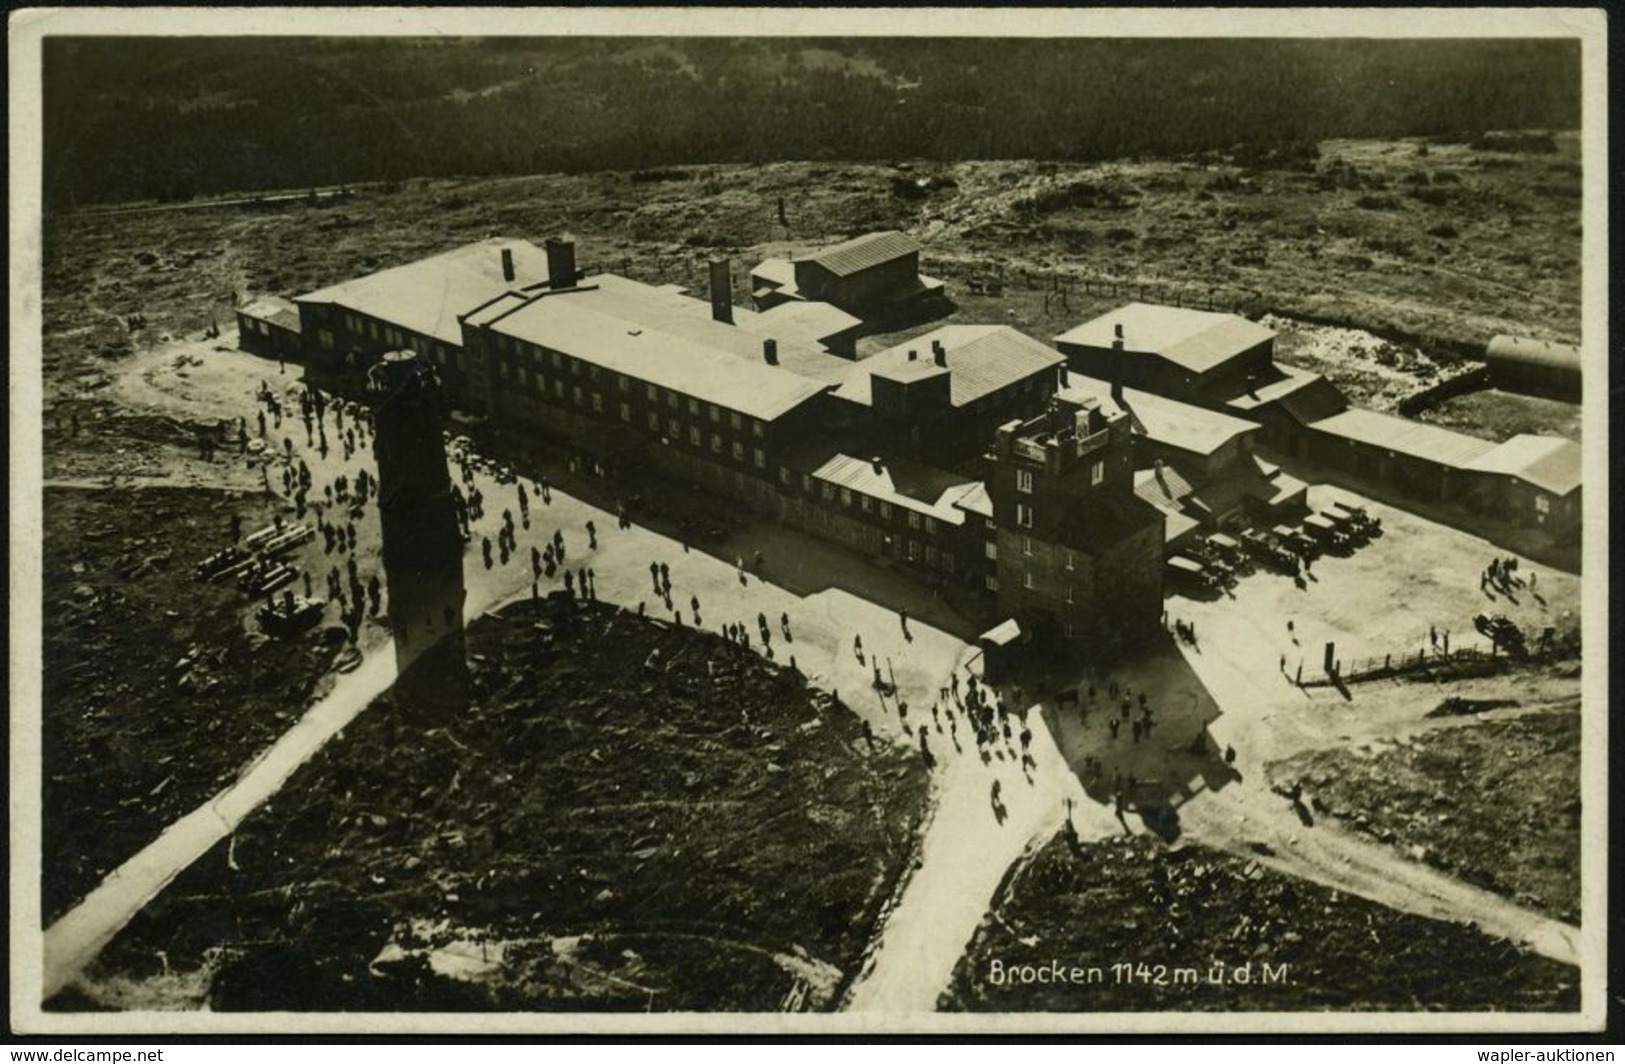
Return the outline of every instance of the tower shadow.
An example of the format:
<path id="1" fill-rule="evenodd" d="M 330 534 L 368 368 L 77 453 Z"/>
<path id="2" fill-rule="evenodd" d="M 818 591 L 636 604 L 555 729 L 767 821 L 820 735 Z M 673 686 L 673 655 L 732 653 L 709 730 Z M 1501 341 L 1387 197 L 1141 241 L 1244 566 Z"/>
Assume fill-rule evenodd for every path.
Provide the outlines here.
<path id="1" fill-rule="evenodd" d="M 463 615 L 466 592 L 462 567 L 464 547 L 458 525 L 441 428 L 445 400 L 436 370 L 411 351 L 387 353 L 368 373 L 368 393 L 374 412 L 383 564 L 388 595 L 388 613 L 398 668 L 394 699 L 408 715 L 428 721 L 444 721 L 469 705 L 469 677 Z"/>

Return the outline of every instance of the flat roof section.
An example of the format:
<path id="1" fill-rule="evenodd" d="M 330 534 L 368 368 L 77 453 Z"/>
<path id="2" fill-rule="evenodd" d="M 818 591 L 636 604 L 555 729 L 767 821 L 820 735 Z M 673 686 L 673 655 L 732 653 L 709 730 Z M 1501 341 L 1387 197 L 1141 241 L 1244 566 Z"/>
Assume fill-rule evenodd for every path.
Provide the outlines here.
<path id="1" fill-rule="evenodd" d="M 870 376 L 883 371 L 888 376 L 924 374 L 925 368 L 909 369 L 908 350 L 916 351 L 916 362 L 933 368 L 932 341 L 939 341 L 947 351 L 946 362 L 950 377 L 950 403 L 959 408 L 1033 374 L 1065 364 L 1064 356 L 1046 345 L 1005 325 L 948 325 L 890 348 L 848 367 L 848 373 L 835 395 L 865 405 L 872 405 Z"/>
<path id="2" fill-rule="evenodd" d="M 1124 351 L 1159 355 L 1194 373 L 1205 373 L 1248 350 L 1275 337 L 1274 331 L 1236 315 L 1135 302 L 1096 318 L 1055 337 L 1055 343 L 1111 349 L 1119 326 L 1123 329 Z"/>
<path id="3" fill-rule="evenodd" d="M 882 456 L 877 464 L 875 459 L 837 453 L 811 474 L 816 479 L 910 510 L 924 514 L 951 525 L 962 525 L 965 519 L 965 511 L 953 505 L 981 484 L 952 473 L 895 456 Z"/>
<path id="4" fill-rule="evenodd" d="M 561 352 L 602 368 L 766 421 L 773 420 L 825 390 L 825 385 L 785 369 L 742 358 L 661 329 L 637 325 L 574 297 L 579 294 L 544 297 L 501 319 L 491 327 L 495 332 Z"/>
<path id="5" fill-rule="evenodd" d="M 335 284 L 297 297 L 297 302 L 333 304 L 458 347 L 462 342 L 459 318 L 507 291 L 545 282 L 549 276 L 545 251 L 524 240 L 492 238 L 403 265 Z M 511 283 L 503 278 L 501 251 L 512 251 L 515 278 Z"/>
<path id="6" fill-rule="evenodd" d="M 1408 419 L 1358 408 L 1352 408 L 1339 414 L 1312 423 L 1313 429 L 1357 442 L 1454 467 L 1464 467 L 1496 446 L 1487 441 Z"/>

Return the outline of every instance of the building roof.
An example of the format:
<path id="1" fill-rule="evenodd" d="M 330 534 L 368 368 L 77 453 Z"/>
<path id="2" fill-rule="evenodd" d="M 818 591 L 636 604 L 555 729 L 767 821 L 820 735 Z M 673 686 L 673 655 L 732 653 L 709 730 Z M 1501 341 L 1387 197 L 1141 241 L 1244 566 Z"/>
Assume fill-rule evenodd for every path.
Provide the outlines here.
<path id="1" fill-rule="evenodd" d="M 1357 408 L 1351 409 L 1313 423 L 1313 428 L 1322 432 L 1372 446 L 1454 467 L 1462 467 L 1495 447 L 1488 441 L 1400 417 Z"/>
<path id="2" fill-rule="evenodd" d="M 1193 492 L 1193 485 L 1172 466 L 1165 464 L 1161 467 L 1162 477 L 1158 478 L 1156 469 L 1148 468 L 1134 471 L 1134 493 L 1146 502 L 1159 507 L 1178 507 L 1179 503 Z"/>
<path id="3" fill-rule="evenodd" d="M 237 312 L 256 319 L 264 321 L 295 332 L 300 331 L 301 323 L 297 305 L 288 299 L 272 295 L 261 295 L 237 308 Z"/>
<path id="4" fill-rule="evenodd" d="M 951 500 L 950 504 L 966 511 L 991 519 L 993 515 L 992 501 L 984 482 L 977 482 L 967 487 Z"/>
<path id="5" fill-rule="evenodd" d="M 494 331 L 571 355 L 591 364 L 762 420 L 773 420 L 823 391 L 825 385 L 779 366 L 770 366 L 757 359 L 742 358 L 720 349 L 658 328 L 639 326 L 588 301 L 575 299 L 575 294 L 544 297 L 508 314 L 490 326 Z"/>
<path id="6" fill-rule="evenodd" d="M 829 353 L 815 344 L 764 321 L 764 316 L 739 306 L 733 309 L 733 325 L 713 320 L 710 301 L 693 298 L 677 286 L 654 286 L 608 273 L 582 278 L 575 290 L 552 293 L 534 293 L 524 298 L 501 297 L 466 318 L 471 324 L 486 325 L 501 321 L 500 332 L 511 318 L 546 316 L 554 306 L 575 305 L 622 321 L 631 327 L 657 331 L 767 368 L 763 341 L 774 338 L 779 369 L 831 386 L 843 381 L 854 363 Z"/>
<path id="7" fill-rule="evenodd" d="M 919 252 L 922 246 L 912 238 L 898 231 L 884 231 L 864 235 L 826 248 L 810 256 L 810 260 L 836 276 L 847 276 L 886 262 Z"/>
<path id="8" fill-rule="evenodd" d="M 1579 348 L 1571 345 L 1507 335 L 1496 335 L 1486 347 L 1486 358 L 1490 363 L 1507 362 L 1560 369 L 1577 373 L 1581 372 L 1581 357 Z"/>
<path id="9" fill-rule="evenodd" d="M 1578 489 L 1582 482 L 1582 450 L 1579 445 L 1568 439 L 1527 434 L 1515 436 L 1470 462 L 1465 468 L 1480 472 L 1509 475 L 1555 495 L 1564 496 Z"/>
<path id="10" fill-rule="evenodd" d="M 924 514 L 952 525 L 964 524 L 965 512 L 953 505 L 980 483 L 967 481 L 961 476 L 897 456 L 886 456 L 877 460 L 837 453 L 811 474 L 814 478 L 897 506 Z"/>
<path id="11" fill-rule="evenodd" d="M 789 259 L 777 258 L 767 258 L 750 271 L 751 279 L 765 282 L 776 288 L 795 290 L 796 282 L 793 263 Z"/>
<path id="12" fill-rule="evenodd" d="M 1123 398 L 1138 432 L 1154 442 L 1194 454 L 1210 455 L 1231 440 L 1259 429 L 1259 424 L 1136 389 L 1123 389 Z M 1096 397 L 1110 397 L 1110 386 L 1106 381 L 1068 372 L 1068 391 Z"/>
<path id="13" fill-rule="evenodd" d="M 462 343 L 459 317 L 507 291 L 546 282 L 548 275 L 545 251 L 526 241 L 493 237 L 437 255 L 340 283 L 297 297 L 299 303 L 331 303 L 456 346 Z M 508 282 L 503 279 L 501 253 L 504 248 L 513 251 L 515 281 Z"/>
<path id="14" fill-rule="evenodd" d="M 1276 334 L 1268 328 L 1236 315 L 1134 302 L 1056 336 L 1055 343 L 1110 349 L 1116 337 L 1116 327 L 1122 327 L 1125 352 L 1157 354 L 1191 372 L 1204 374 L 1257 345 L 1273 340 Z"/>
<path id="15" fill-rule="evenodd" d="M 1240 411 L 1255 411 L 1277 405 L 1302 425 L 1340 413 L 1347 408 L 1347 401 L 1334 383 L 1317 373 L 1296 367 L 1276 364 L 1276 368 L 1283 376 L 1229 399 L 1225 405 Z"/>
<path id="16" fill-rule="evenodd" d="M 950 385 L 950 403 L 956 407 L 964 406 L 1036 373 L 1065 364 L 1061 353 L 1005 325 L 948 325 L 849 365 L 849 371 L 835 395 L 865 405 L 872 404 L 870 377 L 880 371 L 890 378 L 902 374 L 924 375 L 933 368 L 932 341 L 938 341 L 946 348 Z M 918 353 L 910 369 L 909 349 Z"/>
<path id="17" fill-rule="evenodd" d="M 791 301 L 754 314 L 755 318 L 766 328 L 779 331 L 785 335 L 820 343 L 861 325 L 862 320 L 828 303 Z"/>

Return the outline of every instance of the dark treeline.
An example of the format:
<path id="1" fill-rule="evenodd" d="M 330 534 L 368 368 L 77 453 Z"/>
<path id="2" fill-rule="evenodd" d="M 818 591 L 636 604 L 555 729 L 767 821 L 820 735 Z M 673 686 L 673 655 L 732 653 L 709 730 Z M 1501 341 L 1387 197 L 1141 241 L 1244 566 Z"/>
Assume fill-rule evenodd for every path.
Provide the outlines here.
<path id="1" fill-rule="evenodd" d="M 58 39 L 45 48 L 44 177 L 48 205 L 60 206 L 432 176 L 619 170 L 688 163 L 823 160 L 1040 158 L 1083 161 L 1349 136 L 1471 134 L 1490 129 L 1578 127 L 1580 117 L 1578 43 L 1541 40 L 1373 41 L 1369 40 L 575 39 L 426 40 L 304 39 Z"/>

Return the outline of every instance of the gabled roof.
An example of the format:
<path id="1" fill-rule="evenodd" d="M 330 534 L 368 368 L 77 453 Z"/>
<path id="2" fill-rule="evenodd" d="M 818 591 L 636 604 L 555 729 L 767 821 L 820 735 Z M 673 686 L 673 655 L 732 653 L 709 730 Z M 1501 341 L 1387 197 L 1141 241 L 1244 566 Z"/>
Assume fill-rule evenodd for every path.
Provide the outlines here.
<path id="1" fill-rule="evenodd" d="M 240 313 L 259 320 L 266 321 L 288 330 L 296 332 L 300 331 L 301 321 L 296 303 L 284 298 L 272 295 L 262 295 L 235 309 Z"/>
<path id="2" fill-rule="evenodd" d="M 1527 434 L 1515 436 L 1470 462 L 1464 467 L 1479 472 L 1509 475 L 1555 495 L 1563 496 L 1578 489 L 1582 482 L 1582 450 L 1579 445 L 1568 439 Z"/>
<path id="3" fill-rule="evenodd" d="M 947 369 L 950 375 L 950 403 L 956 407 L 964 406 L 1029 376 L 1064 364 L 1062 354 L 1006 325 L 948 325 L 857 362 L 834 395 L 865 405 L 872 404 L 870 377 L 884 369 L 888 376 L 903 374 L 925 375 L 934 365 L 931 342 L 938 341 L 946 348 Z M 910 370 L 909 350 L 918 353 Z"/>
<path id="4" fill-rule="evenodd" d="M 884 231 L 865 235 L 825 248 L 808 258 L 836 276 L 847 276 L 894 259 L 919 252 L 922 246 L 912 238 L 898 231 Z"/>
<path id="5" fill-rule="evenodd" d="M 1194 454 L 1209 455 L 1236 437 L 1259 430 L 1259 424 L 1136 389 L 1123 389 L 1123 405 L 1127 406 L 1137 434 L 1157 443 Z M 1110 397 L 1110 386 L 1106 381 L 1068 372 L 1068 391 L 1098 397 Z"/>
<path id="6" fill-rule="evenodd" d="M 299 303 L 324 303 L 337 305 L 459 347 L 462 341 L 459 317 L 507 291 L 545 282 L 548 276 L 545 251 L 526 241 L 493 237 L 437 255 L 340 283 L 297 297 Z M 516 280 L 509 282 L 503 279 L 501 251 L 512 251 Z"/>
<path id="7" fill-rule="evenodd" d="M 1400 417 L 1353 407 L 1339 414 L 1314 422 L 1312 426 L 1317 431 L 1448 466 L 1463 467 L 1495 447 L 1488 441 Z"/>
<path id="8" fill-rule="evenodd" d="M 1276 368 L 1283 374 L 1280 378 L 1229 399 L 1225 405 L 1240 411 L 1254 411 L 1276 404 L 1302 425 L 1342 412 L 1349 405 L 1337 386 L 1321 375 L 1305 369 L 1277 364 Z"/>
<path id="9" fill-rule="evenodd" d="M 887 456 L 879 461 L 878 468 L 874 460 L 837 453 L 811 474 L 815 479 L 956 525 L 964 524 L 965 512 L 953 506 L 953 502 L 978 485 L 954 474 L 895 456 Z"/>
<path id="10" fill-rule="evenodd" d="M 756 313 L 756 317 L 763 327 L 800 339 L 820 342 L 862 325 L 862 320 L 828 303 L 791 301 Z"/>
<path id="11" fill-rule="evenodd" d="M 1123 329 L 1124 352 L 1159 355 L 1193 373 L 1205 373 L 1244 352 L 1273 339 L 1276 334 L 1268 328 L 1236 315 L 1134 302 L 1056 336 L 1055 343 L 1111 349 L 1119 326 Z"/>
<path id="12" fill-rule="evenodd" d="M 1187 479 L 1171 466 L 1164 464 L 1160 471 L 1149 468 L 1134 471 L 1134 493 L 1152 506 L 1176 506 L 1193 492 L 1193 487 Z"/>

